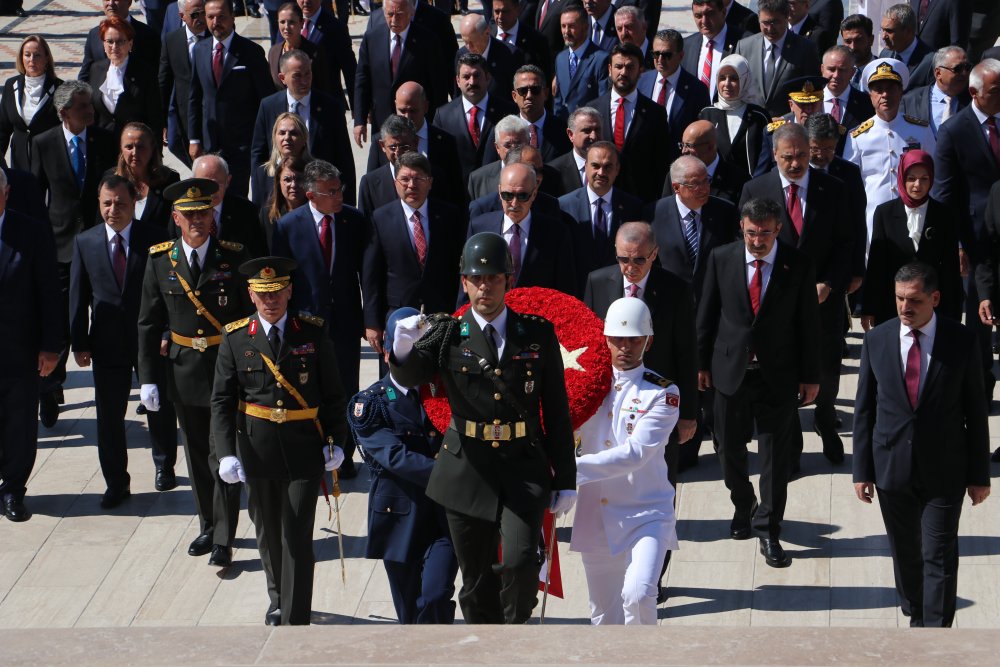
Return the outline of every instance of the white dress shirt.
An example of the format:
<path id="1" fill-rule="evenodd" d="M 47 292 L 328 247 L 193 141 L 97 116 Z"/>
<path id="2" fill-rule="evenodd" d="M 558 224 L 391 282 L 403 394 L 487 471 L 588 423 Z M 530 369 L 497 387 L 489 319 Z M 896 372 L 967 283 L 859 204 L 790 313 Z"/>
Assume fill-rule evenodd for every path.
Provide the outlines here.
<path id="1" fill-rule="evenodd" d="M 638 290 L 636 294 L 636 298 L 642 298 L 645 293 L 645 288 L 651 272 L 647 272 L 645 276 L 636 283 L 632 283 L 622 275 L 623 283 L 623 297 L 627 297 L 630 296 L 630 287 L 634 284 L 638 286 Z"/>
<path id="2" fill-rule="evenodd" d="M 278 321 L 273 324 L 270 323 L 262 317 L 258 317 L 262 328 L 262 332 L 265 338 L 268 336 L 272 327 L 277 327 L 280 341 L 284 341 L 284 337 L 287 321 L 288 314 L 286 312 Z"/>
<path id="3" fill-rule="evenodd" d="M 325 214 L 317 210 L 310 201 L 308 205 L 313 218 L 317 235 L 317 244 L 321 234 L 323 217 L 329 215 L 330 219 L 331 237 L 332 244 L 331 253 L 331 262 L 330 271 L 332 273 L 336 255 L 336 236 L 333 227 L 335 223 L 335 214 Z"/>
<path id="4" fill-rule="evenodd" d="M 987 142 L 987 149 L 989 146 L 988 142 L 989 140 L 989 133 L 987 124 L 988 116 L 981 111 L 976 104 L 974 100 L 970 105 L 979 122 L 982 133 Z M 994 116 L 998 131 L 1000 131 L 1000 114 L 995 114 Z"/>
<path id="5" fill-rule="evenodd" d="M 296 100 L 292 95 L 290 91 L 286 87 L 286 98 L 288 111 L 292 113 L 297 113 L 307 128 L 309 128 L 311 97 L 311 91 L 304 96 L 300 100 Z M 294 107 L 296 110 L 292 111 Z"/>
<path id="6" fill-rule="evenodd" d="M 708 51 L 708 43 L 710 39 L 713 43 L 712 52 L 712 67 L 709 85 L 709 100 L 713 99 L 716 91 L 717 80 L 721 62 L 725 56 L 724 51 L 728 29 L 728 25 L 724 23 L 722 28 L 718 34 L 712 38 L 702 35 L 702 40 L 697 72 L 693 73 L 700 79 L 704 66 Z"/>
<path id="7" fill-rule="evenodd" d="M 124 90 L 124 72 L 130 58 L 127 56 L 121 65 L 116 65 L 109 63 L 107 75 L 99 89 L 106 108 L 113 113 L 116 107 L 118 99 Z"/>
<path id="8" fill-rule="evenodd" d="M 405 45 L 410 27 L 409 24 L 406 29 L 401 33 L 399 33 L 400 41 L 400 56 L 402 59 L 402 54 L 405 53 Z M 388 46 L 389 62 L 391 63 L 392 52 L 394 50 L 396 33 L 390 32 L 390 38 L 388 41 Z"/>
<path id="9" fill-rule="evenodd" d="M 521 249 L 522 267 L 527 255 L 528 239 L 532 214 L 529 212 L 527 216 L 519 223 L 520 229 Z M 508 216 L 504 215 L 502 225 L 502 235 L 507 243 L 510 244 L 513 238 L 513 222 Z"/>
<path id="10" fill-rule="evenodd" d="M 191 256 L 193 251 L 197 257 L 197 262 L 200 269 L 204 269 L 210 246 L 211 240 L 210 238 L 200 246 L 197 248 L 193 248 L 190 246 L 181 237 L 182 250 L 185 257 L 191 267 Z"/>
<path id="11" fill-rule="evenodd" d="M 915 251 L 919 249 L 919 244 L 926 221 L 926 217 L 928 205 L 928 201 L 915 208 L 910 208 L 904 204 L 904 209 L 907 219 L 907 223 L 908 235 L 913 242 Z"/>
<path id="12" fill-rule="evenodd" d="M 786 176 L 779 171 L 779 178 L 782 186 L 783 198 L 782 204 L 787 210 L 787 204 L 791 182 L 799 186 L 797 194 L 800 204 L 803 221 L 803 225 L 806 217 L 806 205 L 807 207 L 806 197 L 809 181 L 809 170 L 806 168 L 804 176 L 795 181 L 788 180 Z"/>
<path id="13" fill-rule="evenodd" d="M 635 111 L 638 94 L 638 90 L 634 89 L 632 92 L 624 97 L 627 102 L 625 109 L 624 135 L 627 137 Z M 612 88 L 611 95 L 611 125 L 613 134 L 617 114 L 618 106 L 623 98 Z M 613 136 L 606 139 L 613 141 Z"/>
<path id="14" fill-rule="evenodd" d="M 25 75 L 24 80 L 24 87 L 23 102 L 20 95 L 15 94 L 15 102 L 21 117 L 26 124 L 30 124 L 43 100 L 47 98 L 45 94 L 45 86 L 46 74 L 37 77 L 33 77 Z"/>
<path id="15" fill-rule="evenodd" d="M 468 126 L 470 115 L 470 111 L 473 106 L 478 107 L 476 121 L 481 134 L 485 118 L 486 110 L 488 106 L 489 94 L 487 93 L 480 101 L 479 103 L 474 105 L 463 96 L 462 101 L 464 113 L 465 125 Z M 487 138 L 480 135 L 480 142 Z"/>
<path id="16" fill-rule="evenodd" d="M 599 195 L 591 189 L 588 183 L 585 187 L 587 191 L 592 228 L 594 223 L 596 200 L 599 198 L 603 199 L 602 208 L 604 212 L 608 227 L 609 236 L 612 228 L 612 217 L 613 209 L 611 205 L 613 194 L 613 187 L 609 189 L 607 193 L 603 195 Z"/>
<path id="17" fill-rule="evenodd" d="M 658 74 L 655 81 L 651 99 L 655 101 L 659 99 L 660 92 L 665 83 L 669 84 L 665 101 L 665 108 L 668 114 L 668 121 L 673 102 L 676 96 L 677 85 L 680 74 L 680 67 L 672 74 L 665 78 Z"/>

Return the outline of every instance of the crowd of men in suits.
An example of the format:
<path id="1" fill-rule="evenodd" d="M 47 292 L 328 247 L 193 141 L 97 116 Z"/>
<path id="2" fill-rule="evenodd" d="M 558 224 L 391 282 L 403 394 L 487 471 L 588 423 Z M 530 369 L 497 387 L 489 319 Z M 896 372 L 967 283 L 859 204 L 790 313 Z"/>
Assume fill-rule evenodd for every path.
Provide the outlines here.
<path id="1" fill-rule="evenodd" d="M 759 537 L 766 563 L 781 568 L 791 561 L 778 542 L 788 480 L 799 473 L 802 438 L 797 408 L 815 402 L 814 427 L 832 465 L 845 460 L 836 401 L 847 327 L 856 315 L 869 327 L 900 320 L 900 281 L 930 295 L 942 318 L 965 318 L 965 330 L 942 327 L 939 340 L 964 340 L 975 353 L 979 408 L 959 443 L 969 473 L 946 490 L 983 485 L 985 415 L 992 396 L 993 327 L 1000 239 L 1000 52 L 970 52 L 971 1 L 915 0 L 845 17 L 840 0 L 759 0 L 756 14 L 734 0 L 691 0 L 694 35 L 661 28 L 659 1 L 493 0 L 459 20 L 459 43 L 450 17 L 424 0 L 386 0 L 372 13 L 355 55 L 345 17 L 320 0 L 265 5 L 271 23 L 271 53 L 235 31 L 235 10 L 229 0 L 181 0 L 166 9 L 146 3 L 162 33 L 130 15 L 130 0 L 104 0 L 105 15 L 129 22 L 135 34 L 130 61 L 159 72 L 156 113 L 109 109 L 117 128 L 127 111 L 148 125 L 197 178 L 213 181 L 211 235 L 223 252 L 290 257 L 297 263 L 291 307 L 325 319 L 345 393 L 357 393 L 362 337 L 382 357 L 387 321 L 400 307 L 449 312 L 462 303 L 457 268 L 464 239 L 480 232 L 499 233 L 511 248 L 514 285 L 555 288 L 584 300 L 599 315 L 617 297 L 638 296 L 651 308 L 656 340 L 645 365 L 677 383 L 682 395 L 679 421 L 667 450 L 671 478 L 697 462 L 700 442 L 713 441 L 734 506 L 731 538 Z M 158 228 L 121 221 L 121 201 L 137 194 L 105 174 L 120 162 L 117 137 L 94 119 L 110 74 L 101 30 L 87 36 L 79 79 L 51 85 L 44 129 L 24 121 L 24 73 L 3 94 L 3 148 L 13 147 L 0 208 L 0 301 L 27 323 L 1 367 L 3 378 L 39 376 L 42 405 L 54 423 L 69 348 L 81 366 L 93 362 L 98 401 L 99 447 L 111 508 L 129 497 L 122 412 L 134 370 L 145 387 L 163 382 L 164 362 L 140 362 L 134 326 L 173 363 L 203 342 L 170 342 L 167 320 L 139 320 L 143 254 L 170 238 L 186 239 L 179 217 Z M 191 555 L 212 552 L 212 563 L 228 564 L 234 524 L 212 534 L 211 509 L 229 515 L 233 500 L 203 487 L 219 475 L 207 428 L 207 397 L 171 391 L 150 415 L 157 489 L 174 488 L 174 408 L 188 445 L 210 458 L 197 491 L 203 531 Z M 7 518 L 25 521 L 24 493 L 36 442 L 33 400 L 6 384 L 1 397 L 6 445 L 0 487 Z M 649 222 L 653 241 L 640 255 L 624 254 L 615 236 L 625 222 Z M 225 293 L 233 259 L 214 256 L 219 307 L 247 306 L 243 294 Z M 748 480 L 747 447 L 755 428 L 763 458 L 759 500 Z M 300 117 L 307 136 L 299 146 L 274 130 L 289 112 Z M 279 40 L 281 18 L 292 14 L 301 22 L 302 49 Z M 855 482 L 880 484 L 880 470 L 855 458 Z M 908 200 L 911 166 L 922 170 L 929 191 Z M 916 482 L 909 505 L 933 505 L 931 489 Z M 923 616 L 903 603 L 917 621 L 949 625 L 954 611 Z M 369 150 L 365 174 L 355 174 L 352 143 Z M 341 477 L 354 477 L 354 441 L 347 441 Z M 291 191 L 281 182 L 282 161 L 295 172 Z M 932 267 L 898 275 L 896 271 L 916 260 Z M 864 387 L 872 416 L 876 400 L 869 382 Z M 32 215 L 48 221 L 26 233 Z M 909 151 L 924 151 L 927 159 L 903 159 Z M 284 205 L 274 220 L 258 213 Z"/>

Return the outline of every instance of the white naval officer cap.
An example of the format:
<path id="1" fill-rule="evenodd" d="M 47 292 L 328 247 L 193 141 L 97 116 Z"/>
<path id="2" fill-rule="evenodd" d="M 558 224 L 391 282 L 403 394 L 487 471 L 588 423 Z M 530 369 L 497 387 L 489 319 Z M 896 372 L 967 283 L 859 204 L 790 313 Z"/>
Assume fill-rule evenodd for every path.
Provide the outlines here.
<path id="1" fill-rule="evenodd" d="M 862 71 L 861 84 L 863 92 L 869 92 L 868 84 L 882 80 L 896 81 L 902 85 L 903 91 L 907 88 L 909 81 L 909 70 L 905 63 L 897 59 L 889 58 L 878 58 L 869 62 Z"/>

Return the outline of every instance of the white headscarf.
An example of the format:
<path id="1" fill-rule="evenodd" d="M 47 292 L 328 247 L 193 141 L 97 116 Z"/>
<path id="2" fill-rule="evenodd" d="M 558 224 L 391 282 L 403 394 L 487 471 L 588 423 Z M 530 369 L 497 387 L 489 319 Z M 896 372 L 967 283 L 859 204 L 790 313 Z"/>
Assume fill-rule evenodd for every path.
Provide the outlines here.
<path id="1" fill-rule="evenodd" d="M 718 98 L 715 107 L 730 112 L 742 112 L 744 106 L 749 103 L 758 103 L 753 94 L 751 73 L 748 61 L 741 55 L 733 54 L 724 58 L 720 63 L 718 71 L 720 75 L 724 68 L 729 67 L 734 69 L 740 81 L 740 88 L 738 97 L 731 101 L 724 100 L 717 84 Z"/>

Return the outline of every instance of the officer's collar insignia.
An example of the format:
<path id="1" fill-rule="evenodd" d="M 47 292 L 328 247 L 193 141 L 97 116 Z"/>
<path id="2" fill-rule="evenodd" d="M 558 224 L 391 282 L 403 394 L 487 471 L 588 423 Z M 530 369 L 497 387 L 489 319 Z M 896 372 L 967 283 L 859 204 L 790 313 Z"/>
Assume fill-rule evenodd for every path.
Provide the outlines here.
<path id="1" fill-rule="evenodd" d="M 463 336 L 469 336 L 470 332 L 469 323 L 467 322 L 461 322 L 460 333 Z"/>
<path id="2" fill-rule="evenodd" d="M 397 397 L 395 389 L 392 387 L 387 387 L 386 390 L 386 394 L 390 400 L 395 401 Z"/>

